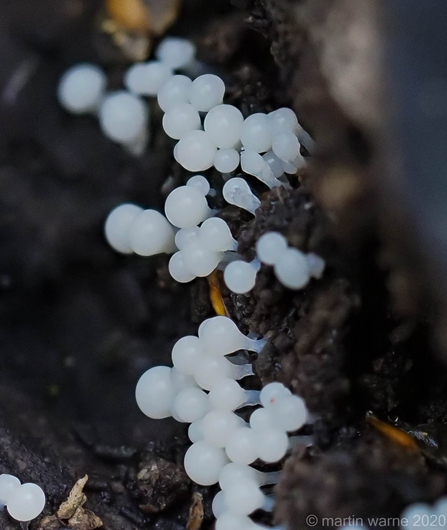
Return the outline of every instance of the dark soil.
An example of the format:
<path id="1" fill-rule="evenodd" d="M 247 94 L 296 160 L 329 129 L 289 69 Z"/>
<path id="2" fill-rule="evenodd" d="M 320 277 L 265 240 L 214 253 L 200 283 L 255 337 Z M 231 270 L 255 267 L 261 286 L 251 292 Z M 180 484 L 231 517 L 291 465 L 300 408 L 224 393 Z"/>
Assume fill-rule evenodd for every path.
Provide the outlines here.
<path id="1" fill-rule="evenodd" d="M 306 517 L 397 516 L 409 502 L 435 499 L 447 490 L 446 457 L 447 396 L 442 351 L 432 346 L 442 327 L 436 298 L 401 214 L 383 200 L 385 187 L 381 179 L 380 134 L 385 127 L 375 60 L 370 60 L 365 85 L 358 88 L 356 104 L 337 91 L 338 81 L 362 63 L 362 53 L 373 59 L 379 54 L 374 37 L 380 10 L 373 1 L 312 0 L 185 0 L 181 16 L 170 33 L 186 35 L 197 43 L 200 59 L 227 78 L 228 102 L 237 103 L 245 114 L 291 104 L 317 141 L 318 150 L 304 173 L 290 179 L 293 188 L 269 191 L 250 181 L 263 200 L 255 218 L 223 203 L 218 193 L 213 205 L 230 224 L 244 258 L 253 258 L 256 239 L 269 229 L 283 232 L 292 246 L 321 254 L 328 264 L 324 278 L 295 293 L 279 285 L 270 268 L 263 266 L 250 296 L 234 295 L 221 286 L 225 307 L 243 331 L 267 336 L 269 343 L 254 362 L 257 375 L 248 384 L 259 389 L 260 384 L 279 379 L 305 398 L 317 421 L 307 431 L 314 434 L 314 447 L 296 450 L 286 462 L 277 494 L 276 520 L 291 529 L 306 528 Z M 94 118 L 68 116 L 58 105 L 55 94 L 58 79 L 67 67 L 82 61 L 93 61 L 105 67 L 112 87 L 119 87 L 128 60 L 100 29 L 101 2 L 89 0 L 3 0 L 0 24 L 0 315 L 2 366 L 0 377 L 0 470 L 40 484 L 49 498 L 43 515 L 52 516 L 78 479 L 88 474 L 86 507 L 102 519 L 106 530 L 185 529 L 194 490 L 203 495 L 206 527 L 212 523 L 210 504 L 215 488 L 196 488 L 185 475 L 181 462 L 188 443 L 185 427 L 172 420 L 152 421 L 142 415 L 134 402 L 134 385 L 143 371 L 156 364 L 169 364 L 172 344 L 183 335 L 196 332 L 198 324 L 213 313 L 206 279 L 182 287 L 169 278 L 166 255 L 148 259 L 115 255 L 103 240 L 102 226 L 107 213 L 120 202 L 132 201 L 147 207 L 162 208 L 164 196 L 188 177 L 172 160 L 172 143 L 160 129 L 160 112 L 153 104 L 151 148 L 140 158 L 133 158 L 103 137 Z M 346 36 L 356 26 L 372 28 L 368 47 L 359 51 Z M 350 52 L 334 56 L 329 70 L 325 62 L 328 48 Z M 19 526 L 0 512 L 0 527 L 9 530 Z M 413 447 L 399 442 L 403 430 L 418 442 Z M 216 189 L 223 187 L 220 175 L 210 172 L 208 176 Z M 383 422 L 382 429 L 365 417 L 370 410 Z M 51 528 L 64 528 L 64 521 L 53 521 Z M 40 528 L 38 519 L 29 528 Z"/>

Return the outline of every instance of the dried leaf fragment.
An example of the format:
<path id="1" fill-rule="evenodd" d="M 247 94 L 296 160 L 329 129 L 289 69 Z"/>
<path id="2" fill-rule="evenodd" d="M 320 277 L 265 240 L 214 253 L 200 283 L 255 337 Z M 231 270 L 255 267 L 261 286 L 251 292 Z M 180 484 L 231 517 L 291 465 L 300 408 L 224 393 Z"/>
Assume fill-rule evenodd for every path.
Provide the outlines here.
<path id="1" fill-rule="evenodd" d="M 57 512 L 57 516 L 61 519 L 70 519 L 74 515 L 78 508 L 84 505 L 87 499 L 84 493 L 83 494 L 83 489 L 88 480 L 88 475 L 86 475 L 77 481 L 70 492 L 67 500 L 62 503 L 59 508 Z"/>
<path id="2" fill-rule="evenodd" d="M 193 495 L 192 503 L 190 508 L 189 519 L 186 528 L 188 530 L 199 530 L 202 524 L 204 516 L 203 502 L 203 498 L 201 494 L 196 491 Z"/>

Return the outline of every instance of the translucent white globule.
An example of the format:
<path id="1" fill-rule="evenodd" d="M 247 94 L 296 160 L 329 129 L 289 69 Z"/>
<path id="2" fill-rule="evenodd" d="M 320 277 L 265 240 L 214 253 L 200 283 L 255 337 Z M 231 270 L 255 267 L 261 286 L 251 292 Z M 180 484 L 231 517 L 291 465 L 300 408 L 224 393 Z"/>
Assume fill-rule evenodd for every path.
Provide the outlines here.
<path id="1" fill-rule="evenodd" d="M 193 387 L 197 387 L 194 377 L 184 374 L 174 367 L 171 370 L 171 381 L 173 388 L 175 394 L 179 393 L 182 389 Z"/>
<path id="2" fill-rule="evenodd" d="M 211 446 L 203 441 L 198 441 L 191 446 L 186 452 L 184 462 L 185 470 L 189 477 L 197 484 L 205 486 L 209 486 L 217 483 L 219 479 L 219 475 L 223 467 L 228 463 L 228 459 L 222 449 Z"/>
<path id="3" fill-rule="evenodd" d="M 195 336 L 185 336 L 178 340 L 173 347 L 171 356 L 174 367 L 181 372 L 187 375 L 194 375 L 194 372 L 197 366 L 201 363 L 205 356 L 205 352 L 199 338 Z"/>
<path id="4" fill-rule="evenodd" d="M 140 378 L 136 387 L 136 400 L 137 404 L 143 413 L 147 416 L 154 419 L 161 419 L 171 416 L 171 406 L 175 395 L 175 391 L 171 379 L 171 368 L 164 366 L 156 366 L 146 371 Z"/>
<path id="5" fill-rule="evenodd" d="M 243 480 L 238 482 L 233 483 L 232 487 L 225 490 L 224 495 L 225 503 L 230 511 L 242 515 L 248 515 L 263 506 L 264 502 L 264 495 L 255 480 Z"/>
<path id="6" fill-rule="evenodd" d="M 257 256 L 260 261 L 268 265 L 273 265 L 287 248 L 288 246 L 286 238 L 278 232 L 267 232 L 260 237 L 257 242 L 256 247 Z"/>
<path id="7" fill-rule="evenodd" d="M 20 480 L 14 476 L 7 474 L 0 474 L 0 508 L 6 505 L 13 492 L 21 485 Z"/>
<path id="8" fill-rule="evenodd" d="M 185 422 L 191 423 L 204 417 L 209 410 L 209 399 L 207 394 L 198 388 L 186 388 L 177 395 L 172 406 L 173 410 L 180 419 Z"/>
<path id="9" fill-rule="evenodd" d="M 228 508 L 226 504 L 225 499 L 224 493 L 223 491 L 219 491 L 214 497 L 212 503 L 212 511 L 215 518 L 217 519 L 226 512 L 228 511 Z"/>
<path id="10" fill-rule="evenodd" d="M 270 124 L 273 135 L 274 134 L 282 132 L 290 132 L 296 134 L 300 128 L 297 117 L 295 113 L 292 109 L 284 107 L 276 110 L 268 114 L 268 117 Z"/>
<path id="11" fill-rule="evenodd" d="M 175 75 L 169 79 L 160 89 L 157 96 L 158 103 L 161 109 L 165 112 L 174 107 L 182 103 L 189 103 L 189 91 L 193 82 L 189 77 L 182 75 Z"/>
<path id="12" fill-rule="evenodd" d="M 200 230 L 198 226 L 192 226 L 192 227 L 180 229 L 175 236 L 175 243 L 178 249 L 181 250 L 190 242 L 194 239 L 199 236 L 199 230 Z"/>
<path id="13" fill-rule="evenodd" d="M 279 396 L 270 407 L 269 411 L 273 416 L 274 422 L 279 429 L 289 432 L 295 431 L 301 428 L 306 423 L 308 415 L 307 408 L 303 399 L 295 395 L 288 396 Z"/>
<path id="14" fill-rule="evenodd" d="M 219 380 L 226 378 L 232 378 L 237 369 L 237 366 L 233 365 L 229 360 L 224 357 L 204 357 L 194 368 L 194 376 L 195 380 L 200 387 L 206 390 L 210 390 Z"/>
<path id="15" fill-rule="evenodd" d="M 215 526 L 216 530 L 253 530 L 257 527 L 248 517 L 237 514 L 230 512 L 224 512 L 217 520 Z"/>
<path id="16" fill-rule="evenodd" d="M 195 279 L 196 275 L 190 272 L 186 267 L 184 263 L 183 256 L 182 252 L 180 251 L 172 255 L 169 261 L 168 268 L 170 274 L 173 279 L 179 283 L 188 283 Z"/>
<path id="17" fill-rule="evenodd" d="M 204 221 L 200 228 L 199 232 L 200 242 L 209 250 L 217 251 L 236 250 L 237 244 L 231 233 L 229 226 L 223 219 L 217 217 L 213 217 Z"/>
<path id="18" fill-rule="evenodd" d="M 216 146 L 205 131 L 193 130 L 184 134 L 177 145 L 177 159 L 182 166 L 189 171 L 193 172 L 206 170 L 213 166 L 214 160 L 217 150 Z"/>
<path id="19" fill-rule="evenodd" d="M 182 186 L 173 190 L 166 199 L 165 206 L 165 213 L 168 220 L 175 226 L 181 228 L 188 228 L 196 226 L 206 219 L 210 215 L 211 211 L 203 194 L 198 190 L 190 186 Z"/>
<path id="20" fill-rule="evenodd" d="M 262 431 L 278 427 L 271 411 L 272 410 L 261 407 L 253 412 L 250 417 L 249 423 L 251 428 L 256 431 Z"/>
<path id="21" fill-rule="evenodd" d="M 161 253 L 170 253 L 175 250 L 174 235 L 174 231 L 172 226 L 162 214 L 154 210 L 144 210 L 136 215 L 131 224 L 129 230 L 129 240 L 132 251 L 141 256 L 150 256 Z"/>
<path id="22" fill-rule="evenodd" d="M 239 152 L 235 149 L 230 148 L 228 149 L 219 149 L 216 154 L 214 160 L 214 165 L 216 169 L 222 173 L 226 174 L 235 171 L 239 165 L 240 161 L 240 157 Z"/>
<path id="23" fill-rule="evenodd" d="M 223 197 L 228 203 L 244 209 L 253 214 L 260 205 L 260 201 L 252 192 L 246 181 L 243 178 L 235 177 L 228 180 L 223 187 Z"/>
<path id="24" fill-rule="evenodd" d="M 252 150 L 246 150 L 241 153 L 241 166 L 243 171 L 248 174 L 256 177 L 269 187 L 272 188 L 281 184 L 274 175 L 268 164 L 260 154 Z"/>
<path id="25" fill-rule="evenodd" d="M 173 107 L 168 110 L 163 117 L 162 123 L 165 133 L 170 137 L 178 140 L 182 138 L 187 132 L 201 129 L 201 120 L 198 112 L 190 103 L 181 103 Z"/>
<path id="26" fill-rule="evenodd" d="M 261 156 L 270 168 L 274 176 L 277 178 L 281 177 L 284 173 L 283 162 L 270 150 Z"/>
<path id="27" fill-rule="evenodd" d="M 160 42 L 155 51 L 155 57 L 162 62 L 173 69 L 179 69 L 188 65 L 193 61 L 196 51 L 195 45 L 191 41 L 177 37 L 167 37 Z"/>
<path id="28" fill-rule="evenodd" d="M 415 503 L 406 507 L 401 514 L 401 520 L 407 519 L 409 525 L 405 525 L 405 527 L 414 530 L 418 527 L 417 523 L 422 520 L 422 518 L 429 520 L 432 514 L 432 510 L 431 506 L 425 503 Z M 446 525 L 442 525 L 443 527 Z"/>
<path id="29" fill-rule="evenodd" d="M 128 69 L 124 78 L 124 84 L 129 91 L 137 95 L 150 96 L 156 96 L 161 88 L 173 75 L 172 69 L 167 64 L 157 61 L 151 61 L 146 63 L 139 63 L 135 64 Z"/>
<path id="30" fill-rule="evenodd" d="M 325 260 L 316 254 L 312 253 L 307 253 L 306 258 L 308 263 L 310 275 L 316 279 L 320 279 L 323 275 L 325 268 L 325 264 L 326 266 Z"/>
<path id="31" fill-rule="evenodd" d="M 255 445 L 257 453 L 260 459 L 267 463 L 272 463 L 277 462 L 283 458 L 287 451 L 289 442 L 287 434 L 283 430 L 277 429 L 268 429 L 257 433 Z"/>
<path id="32" fill-rule="evenodd" d="M 203 418 L 202 418 L 191 423 L 188 429 L 188 436 L 191 442 L 195 443 L 204 439 L 203 432 L 202 428 Z"/>
<path id="33" fill-rule="evenodd" d="M 213 74 L 204 74 L 195 79 L 192 83 L 189 94 L 189 98 L 191 103 L 198 111 L 207 112 L 222 102 L 225 91 L 225 85 L 221 78 Z"/>
<path id="34" fill-rule="evenodd" d="M 293 162 L 300 153 L 300 146 L 297 137 L 293 133 L 289 132 L 281 132 L 273 136 L 272 143 L 272 149 L 275 155 L 282 160 L 288 162 Z"/>
<path id="35" fill-rule="evenodd" d="M 255 461 L 258 457 L 258 454 L 256 446 L 256 440 L 257 434 L 252 429 L 245 427 L 239 427 L 233 431 L 228 439 L 225 450 L 229 459 L 233 462 L 244 465 L 248 465 Z"/>
<path id="36" fill-rule="evenodd" d="M 228 264 L 224 272 L 224 280 L 227 287 L 233 292 L 237 294 L 245 294 L 252 290 L 256 282 L 256 276 L 259 269 L 251 263 L 237 260 Z"/>
<path id="37" fill-rule="evenodd" d="M 292 392 L 281 383 L 277 382 L 273 382 L 266 385 L 261 389 L 260 396 L 260 400 L 263 407 L 268 408 L 272 406 L 276 402 L 278 398 L 283 397 L 291 396 Z"/>
<path id="38" fill-rule="evenodd" d="M 233 379 L 226 378 L 219 381 L 214 385 L 209 394 L 210 403 L 213 408 L 217 410 L 222 410 L 232 412 L 241 406 L 246 400 L 246 391 Z"/>
<path id="39" fill-rule="evenodd" d="M 201 333 L 201 340 L 203 340 L 204 347 L 209 355 L 226 355 L 242 349 L 259 352 L 264 345 L 264 341 L 250 339 L 241 333 L 234 322 L 230 318 L 223 316 L 218 316 L 210 319 L 204 327 Z"/>
<path id="40" fill-rule="evenodd" d="M 26 483 L 14 489 L 7 503 L 7 510 L 11 517 L 18 521 L 25 522 L 33 520 L 43 511 L 46 500 L 44 492 L 37 484 L 31 483 Z"/>
<path id="41" fill-rule="evenodd" d="M 205 196 L 210 192 L 210 185 L 208 181 L 204 176 L 200 175 L 196 175 L 188 179 L 186 186 L 190 186 L 195 188 L 198 190 Z"/>
<path id="42" fill-rule="evenodd" d="M 260 113 L 256 113 L 246 118 L 241 129 L 241 141 L 244 147 L 257 152 L 258 153 L 264 153 L 268 151 L 272 148 L 272 137 L 270 123 L 266 114 Z"/>
<path id="43" fill-rule="evenodd" d="M 104 99 L 99 110 L 99 119 L 102 131 L 107 137 L 116 142 L 124 144 L 132 143 L 138 139 L 147 127 L 148 117 L 148 110 L 144 102 L 137 96 L 125 91 L 120 91 L 111 94 Z"/>
<path id="44" fill-rule="evenodd" d="M 228 488 L 231 488 L 233 484 L 241 481 L 245 481 L 249 480 L 259 482 L 258 471 L 251 467 L 247 465 L 238 464 L 233 462 L 229 462 L 222 470 L 219 477 L 219 484 L 223 491 Z"/>
<path id="45" fill-rule="evenodd" d="M 68 111 L 75 114 L 80 114 L 94 112 L 98 107 L 105 90 L 107 79 L 103 71 L 96 65 L 86 63 L 82 63 L 74 66 L 65 72 L 59 83 L 58 90 L 58 98 L 61 105 Z"/>
<path id="46" fill-rule="evenodd" d="M 295 248 L 289 248 L 280 253 L 280 258 L 274 265 L 275 273 L 279 281 L 287 288 L 295 290 L 300 289 L 306 286 L 310 279 L 308 263 L 304 254 Z"/>
<path id="47" fill-rule="evenodd" d="M 203 418 L 202 425 L 202 431 L 205 442 L 214 447 L 224 448 L 232 432 L 243 424 L 243 420 L 232 412 L 216 410 L 212 410 Z"/>
<path id="48" fill-rule="evenodd" d="M 204 128 L 217 147 L 224 149 L 233 148 L 239 143 L 244 119 L 242 114 L 239 109 L 231 105 L 222 104 L 216 106 L 209 111 L 206 116 L 204 122 Z"/>
<path id="49" fill-rule="evenodd" d="M 183 260 L 186 268 L 198 277 L 205 277 L 215 270 L 220 261 L 222 256 L 221 253 L 207 250 L 199 240 L 193 241 L 185 246 L 182 251 Z"/>
<path id="50" fill-rule="evenodd" d="M 109 214 L 106 220 L 104 229 L 106 240 L 112 248 L 118 252 L 125 254 L 130 254 L 133 252 L 130 243 L 130 226 L 137 215 L 143 211 L 141 207 L 131 204 L 126 203 L 114 208 Z"/>

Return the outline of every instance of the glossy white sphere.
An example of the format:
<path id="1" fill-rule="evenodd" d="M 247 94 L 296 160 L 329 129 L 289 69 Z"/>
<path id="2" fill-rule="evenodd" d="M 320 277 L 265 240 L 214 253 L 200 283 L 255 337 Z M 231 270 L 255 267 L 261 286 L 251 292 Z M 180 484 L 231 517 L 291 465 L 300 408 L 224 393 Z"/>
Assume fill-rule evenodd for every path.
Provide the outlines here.
<path id="1" fill-rule="evenodd" d="M 99 110 L 99 119 L 101 128 L 104 134 L 113 141 L 124 144 L 129 144 L 136 141 L 147 128 L 148 118 L 148 110 L 144 101 L 137 96 L 125 91 L 119 91 L 109 95 L 103 100 Z"/>
<path id="2" fill-rule="evenodd" d="M 171 407 L 175 396 L 175 392 L 171 378 L 171 368 L 164 366 L 156 366 L 146 371 L 140 378 L 137 384 L 135 393 L 137 404 L 143 413 L 147 416 L 154 419 L 161 419 L 171 416 Z"/>
<path id="3" fill-rule="evenodd" d="M 209 216 L 210 212 L 206 199 L 200 191 L 190 186 L 182 186 L 173 190 L 166 199 L 165 206 L 165 213 L 168 220 L 175 226 L 181 228 L 188 228 L 193 227 L 199 224 Z"/>
<path id="4" fill-rule="evenodd" d="M 233 292 L 239 294 L 245 294 L 252 290 L 255 285 L 257 272 L 258 269 L 251 264 L 246 262 L 237 260 L 228 264 L 224 272 L 224 280 L 227 287 Z"/>
<path id="5" fill-rule="evenodd" d="M 260 261 L 268 265 L 274 265 L 279 258 L 288 246 L 286 238 L 278 232 L 267 232 L 261 236 L 257 242 L 256 247 L 257 256 Z"/>
<path id="6" fill-rule="evenodd" d="M 141 207 L 131 204 L 126 203 L 114 208 L 107 217 L 104 229 L 106 240 L 112 248 L 118 252 L 125 254 L 130 254 L 133 252 L 130 242 L 130 226 L 137 215 L 143 211 Z"/>
<path id="7" fill-rule="evenodd" d="M 0 507 L 5 506 L 8 502 L 8 501 L 12 494 L 21 484 L 19 479 L 14 476 L 7 474 L 0 474 Z"/>
<path id="8" fill-rule="evenodd" d="M 217 410 L 212 410 L 203 418 L 202 429 L 204 439 L 208 444 L 215 447 L 224 448 L 232 432 L 241 426 L 243 420 L 232 412 Z"/>
<path id="9" fill-rule="evenodd" d="M 260 154 L 253 150 L 246 150 L 241 153 L 241 167 L 244 172 L 250 175 L 256 176 L 261 175 L 267 164 L 264 159 Z"/>
<path id="10" fill-rule="evenodd" d="M 58 88 L 58 98 L 61 105 L 68 111 L 75 114 L 81 114 L 93 112 L 97 109 L 103 96 L 107 81 L 105 73 L 96 65 L 86 63 L 82 63 L 74 66 L 65 72 L 60 81 Z"/>
<path id="11" fill-rule="evenodd" d="M 162 214 L 155 210 L 144 210 L 135 216 L 130 226 L 129 235 L 130 246 L 135 253 L 141 256 L 150 256 L 161 253 L 170 253 L 175 249 L 174 238 L 174 231 L 172 226 Z"/>
<path id="12" fill-rule="evenodd" d="M 243 146 L 247 149 L 252 150 L 258 153 L 264 153 L 271 149 L 272 145 L 272 137 L 270 123 L 266 114 L 260 113 L 256 113 L 246 118 L 242 127 L 241 134 L 241 139 Z"/>
<path id="13" fill-rule="evenodd" d="M 223 379 L 219 381 L 214 385 L 209 394 L 210 403 L 213 408 L 217 410 L 222 410 L 231 412 L 235 410 L 245 402 L 246 394 L 244 390 L 235 380 L 229 378 L 227 379 Z"/>
<path id="14" fill-rule="evenodd" d="M 269 166 L 274 176 L 277 178 L 281 177 L 284 173 L 284 170 L 282 161 L 270 150 L 263 155 L 262 156 L 264 160 Z"/>
<path id="15" fill-rule="evenodd" d="M 309 253 L 305 256 L 308 263 L 310 275 L 316 279 L 320 279 L 323 275 L 326 265 L 325 260 L 316 254 L 312 253 Z"/>
<path id="16" fill-rule="evenodd" d="M 263 506 L 264 502 L 264 495 L 255 480 L 243 480 L 232 484 L 232 488 L 227 488 L 224 493 L 224 499 L 229 511 L 242 515 L 248 515 Z"/>
<path id="17" fill-rule="evenodd" d="M 172 69 L 167 65 L 158 61 L 151 61 L 146 63 L 139 63 L 135 64 L 128 69 L 124 78 L 124 84 L 129 91 L 137 95 L 150 96 L 156 96 L 161 88 L 173 75 Z"/>
<path id="18" fill-rule="evenodd" d="M 203 245 L 203 246 L 209 250 L 218 251 L 224 251 L 234 249 L 235 240 L 232 236 L 229 226 L 223 219 L 217 217 L 213 217 L 204 221 L 200 228 L 199 233 L 200 241 Z"/>
<path id="19" fill-rule="evenodd" d="M 39 516 L 44 509 L 46 500 L 44 492 L 37 484 L 31 483 L 26 483 L 13 490 L 7 504 L 7 510 L 11 517 L 18 521 L 27 522 L 32 520 Z"/>
<path id="20" fill-rule="evenodd" d="M 259 200 L 252 192 L 247 182 L 243 178 L 235 177 L 228 180 L 225 184 L 222 191 L 225 201 L 233 205 L 237 206 L 246 210 L 253 214 L 260 204 Z"/>
<path id="21" fill-rule="evenodd" d="M 228 460 L 223 450 L 209 445 L 202 441 L 198 441 L 191 446 L 186 452 L 184 462 L 185 470 L 189 477 L 196 483 L 203 486 L 209 486 L 217 483 L 219 479 L 219 475 L 222 469 L 228 462 Z"/>
<path id="22" fill-rule="evenodd" d="M 216 169 L 222 173 L 230 173 L 236 170 L 239 165 L 240 161 L 240 157 L 239 152 L 235 149 L 229 148 L 231 149 L 219 149 L 216 154 L 214 160 L 214 165 Z"/>
<path id="23" fill-rule="evenodd" d="M 223 316 L 218 316 L 212 318 L 203 329 L 201 339 L 208 355 L 227 355 L 245 347 L 246 342 L 246 338 L 239 330 L 234 322 L 230 318 Z"/>
<path id="24" fill-rule="evenodd" d="M 292 395 L 291 391 L 281 383 L 277 382 L 273 382 L 268 384 L 263 387 L 260 393 L 260 400 L 263 407 L 268 408 L 272 406 L 280 397 L 286 397 Z"/>
<path id="25" fill-rule="evenodd" d="M 296 134 L 300 128 L 298 122 L 297 116 L 293 110 L 289 108 L 280 108 L 268 114 L 268 117 L 270 124 L 273 135 L 274 134 L 282 132 L 290 132 Z"/>
<path id="26" fill-rule="evenodd" d="M 178 249 L 181 250 L 190 242 L 194 239 L 199 236 L 199 226 L 192 226 L 192 227 L 180 229 L 175 236 L 175 243 Z"/>
<path id="27" fill-rule="evenodd" d="M 222 104 L 216 106 L 209 111 L 206 116 L 204 122 L 204 128 L 216 146 L 222 149 L 234 148 L 239 143 L 244 119 L 242 114 L 239 109 L 231 105 Z"/>
<path id="28" fill-rule="evenodd" d="M 213 74 L 204 74 L 194 80 L 191 86 L 189 96 L 191 104 L 199 111 L 203 112 L 207 112 L 222 102 L 225 91 L 225 85 L 221 78 Z"/>
<path id="29" fill-rule="evenodd" d="M 194 59 L 196 52 L 195 45 L 189 40 L 176 37 L 167 37 L 162 40 L 155 50 L 155 56 L 162 62 L 173 69 L 180 69 L 190 64 Z"/>
<path id="30" fill-rule="evenodd" d="M 210 408 L 208 395 L 198 388 L 186 388 L 179 393 L 176 397 L 173 404 L 173 409 L 179 418 L 183 421 L 191 423 L 202 418 L 206 415 Z"/>
<path id="31" fill-rule="evenodd" d="M 274 134 L 272 142 L 272 149 L 275 155 L 280 159 L 287 162 L 293 162 L 300 153 L 300 146 L 297 137 L 293 133 L 289 132 L 282 132 L 284 133 Z"/>
<path id="32" fill-rule="evenodd" d="M 181 103 L 169 109 L 165 114 L 162 121 L 163 128 L 166 134 L 170 137 L 178 140 L 182 138 L 187 132 L 201 129 L 201 120 L 198 112 L 190 103 Z"/>
<path id="33" fill-rule="evenodd" d="M 285 456 L 288 448 L 288 436 L 283 430 L 275 429 L 268 429 L 257 433 L 255 444 L 257 453 L 260 459 L 267 463 L 272 463 L 277 462 Z"/>
<path id="34" fill-rule="evenodd" d="M 192 82 L 189 77 L 182 75 L 173 75 L 160 89 L 157 98 L 160 108 L 165 112 L 174 107 L 182 103 L 189 103 L 189 92 Z"/>
<path id="35" fill-rule="evenodd" d="M 213 499 L 212 504 L 212 511 L 215 518 L 217 519 L 226 512 L 228 511 L 228 508 L 226 504 L 224 495 L 223 491 L 219 491 L 215 496 Z"/>
<path id="36" fill-rule="evenodd" d="M 193 376 L 184 374 L 174 367 L 171 370 L 171 380 L 175 394 L 186 388 L 198 387 Z"/>
<path id="37" fill-rule="evenodd" d="M 204 176 L 200 175 L 196 175 L 190 178 L 189 178 L 186 185 L 195 188 L 201 192 L 204 196 L 208 195 L 208 194 L 210 190 L 210 185 L 208 181 Z"/>
<path id="38" fill-rule="evenodd" d="M 217 150 L 216 146 L 205 131 L 193 130 L 195 131 L 190 131 L 183 135 L 178 144 L 177 153 L 177 158 L 180 164 L 186 169 L 191 172 L 204 171 L 213 166 L 214 160 Z"/>
<path id="39" fill-rule="evenodd" d="M 274 422 L 279 429 L 289 432 L 295 431 L 301 428 L 306 423 L 308 416 L 307 408 L 303 399 L 295 395 L 289 395 L 291 396 L 278 397 L 268 410 L 274 416 Z"/>
<path id="40" fill-rule="evenodd" d="M 216 522 L 215 526 L 216 530 L 248 530 L 252 529 L 255 525 L 248 517 L 233 513 L 228 511 L 220 515 Z"/>
<path id="41" fill-rule="evenodd" d="M 200 240 L 193 241 L 185 246 L 182 251 L 183 260 L 186 268 L 192 273 L 200 277 L 205 277 L 212 273 L 216 268 L 220 261 L 222 256 L 221 253 L 208 250 L 205 248 Z"/>
<path id="42" fill-rule="evenodd" d="M 229 488 L 235 483 L 243 481 L 256 481 L 259 485 L 259 480 L 258 471 L 251 467 L 247 465 L 242 465 L 231 462 L 222 469 L 219 478 L 219 484 L 222 490 Z"/>
<path id="43" fill-rule="evenodd" d="M 249 423 L 251 428 L 256 431 L 262 431 L 274 428 L 278 427 L 277 426 L 275 419 L 270 409 L 262 407 L 253 412 L 250 417 Z"/>
<path id="44" fill-rule="evenodd" d="M 173 347 L 171 356 L 174 367 L 184 374 L 193 376 L 198 365 L 201 364 L 205 357 L 205 352 L 203 348 L 202 343 L 198 337 L 194 336 L 185 336 L 178 340 Z"/>
<path id="45" fill-rule="evenodd" d="M 191 423 L 188 429 L 188 436 L 191 442 L 195 443 L 204 439 L 203 432 L 202 428 L 203 418 L 202 418 Z"/>
<path id="46" fill-rule="evenodd" d="M 179 283 L 188 283 L 195 279 L 196 275 L 190 272 L 186 267 L 184 263 L 183 256 L 182 252 L 180 251 L 173 254 L 169 261 L 168 268 L 170 274 L 173 279 Z"/>
<path id="47" fill-rule="evenodd" d="M 295 248 L 289 248 L 280 253 L 280 258 L 274 265 L 276 276 L 281 283 L 288 288 L 295 290 L 305 287 L 309 281 L 310 277 L 309 265 L 304 254 Z"/>
<path id="48" fill-rule="evenodd" d="M 229 459 L 233 462 L 243 465 L 248 465 L 255 461 L 258 457 L 258 453 L 256 443 L 257 434 L 252 429 L 245 427 L 239 427 L 231 433 L 227 441 L 226 452 Z"/>
<path id="49" fill-rule="evenodd" d="M 200 387 L 206 390 L 211 390 L 214 385 L 220 380 L 226 378 L 231 378 L 236 367 L 230 361 L 224 357 L 213 356 L 213 357 L 204 356 L 194 367 L 194 376 L 195 380 Z"/>

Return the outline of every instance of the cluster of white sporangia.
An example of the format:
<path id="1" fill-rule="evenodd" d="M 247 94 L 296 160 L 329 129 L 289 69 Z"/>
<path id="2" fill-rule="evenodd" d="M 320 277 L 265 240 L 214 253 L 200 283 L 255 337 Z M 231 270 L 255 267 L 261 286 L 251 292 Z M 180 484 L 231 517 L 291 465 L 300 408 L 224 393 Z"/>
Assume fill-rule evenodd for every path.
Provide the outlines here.
<path id="1" fill-rule="evenodd" d="M 20 480 L 14 476 L 9 474 L 0 474 L 0 507 L 4 509 L 5 505 L 10 516 L 16 520 L 22 522 L 28 522 L 40 515 L 44 508 L 46 500 L 44 492 L 37 484 L 31 483 L 27 483 L 21 484 Z"/>
<path id="2" fill-rule="evenodd" d="M 291 444 L 307 441 L 307 437 L 289 439 L 287 433 L 299 430 L 308 421 L 308 413 L 304 401 L 280 383 L 267 384 L 262 390 L 244 390 L 237 381 L 254 374 L 251 364 L 236 365 L 226 356 L 241 350 L 260 352 L 266 343 L 265 339 L 251 339 L 242 334 L 230 317 L 218 316 L 204 321 L 199 328 L 197 336 L 186 336 L 177 341 L 172 350 L 173 368 L 158 366 L 150 369 L 141 376 L 136 388 L 136 400 L 141 410 L 149 417 L 159 419 L 171 416 L 181 422 L 190 423 L 188 434 L 193 443 L 186 453 L 184 461 L 185 469 L 190 478 L 198 484 L 207 486 L 219 483 L 222 489 L 213 500 L 213 512 L 217 519 L 216 530 L 250 529 L 254 524 L 247 516 L 258 509 L 271 510 L 274 501 L 261 490 L 261 486 L 277 483 L 278 473 L 262 473 L 249 466 L 258 459 L 266 463 L 276 463 L 284 457 Z M 236 411 L 251 406 L 260 406 L 250 415 L 248 424 Z"/>
<path id="3" fill-rule="evenodd" d="M 310 150 L 312 141 L 299 124 L 292 109 L 282 108 L 268 114 L 257 113 L 245 119 L 235 106 L 223 104 L 225 84 L 218 76 L 211 74 L 202 75 L 193 80 L 184 75 L 175 74 L 175 70 L 188 70 L 195 61 L 195 46 L 187 40 L 169 37 L 158 46 L 155 53 L 156 60 L 133 65 L 126 73 L 125 82 L 127 90 L 106 94 L 106 76 L 97 66 L 85 64 L 75 66 L 65 73 L 59 85 L 59 100 L 66 109 L 75 113 L 97 113 L 103 132 L 113 140 L 122 143 L 130 152 L 141 153 L 147 145 L 149 111 L 143 96 L 155 97 L 164 113 L 163 128 L 170 137 L 179 140 L 174 149 L 175 159 L 189 171 L 203 171 L 214 166 L 228 177 L 241 165 L 243 171 L 258 178 L 269 187 L 286 184 L 284 173 L 295 173 L 305 162 L 300 153 L 299 138 Z M 217 267 L 226 268 L 224 278 L 227 285 L 234 293 L 245 294 L 253 288 L 261 262 L 245 263 L 235 253 L 237 245 L 226 223 L 219 218 L 209 219 L 216 213 L 209 208 L 206 197 L 210 190 L 209 182 L 201 175 L 195 175 L 183 186 L 174 190 L 166 199 L 165 216 L 154 210 L 145 210 L 133 204 L 120 205 L 112 211 L 106 223 L 106 236 L 111 246 L 119 252 L 147 256 L 163 252 L 174 253 L 168 266 L 172 277 L 182 283 L 208 275 Z M 290 248 L 275 269 L 278 279 L 291 289 L 304 288 L 312 275 L 305 260 L 297 258 L 299 251 Z M 260 202 L 242 177 L 227 178 L 222 193 L 226 201 L 254 213 Z"/>

